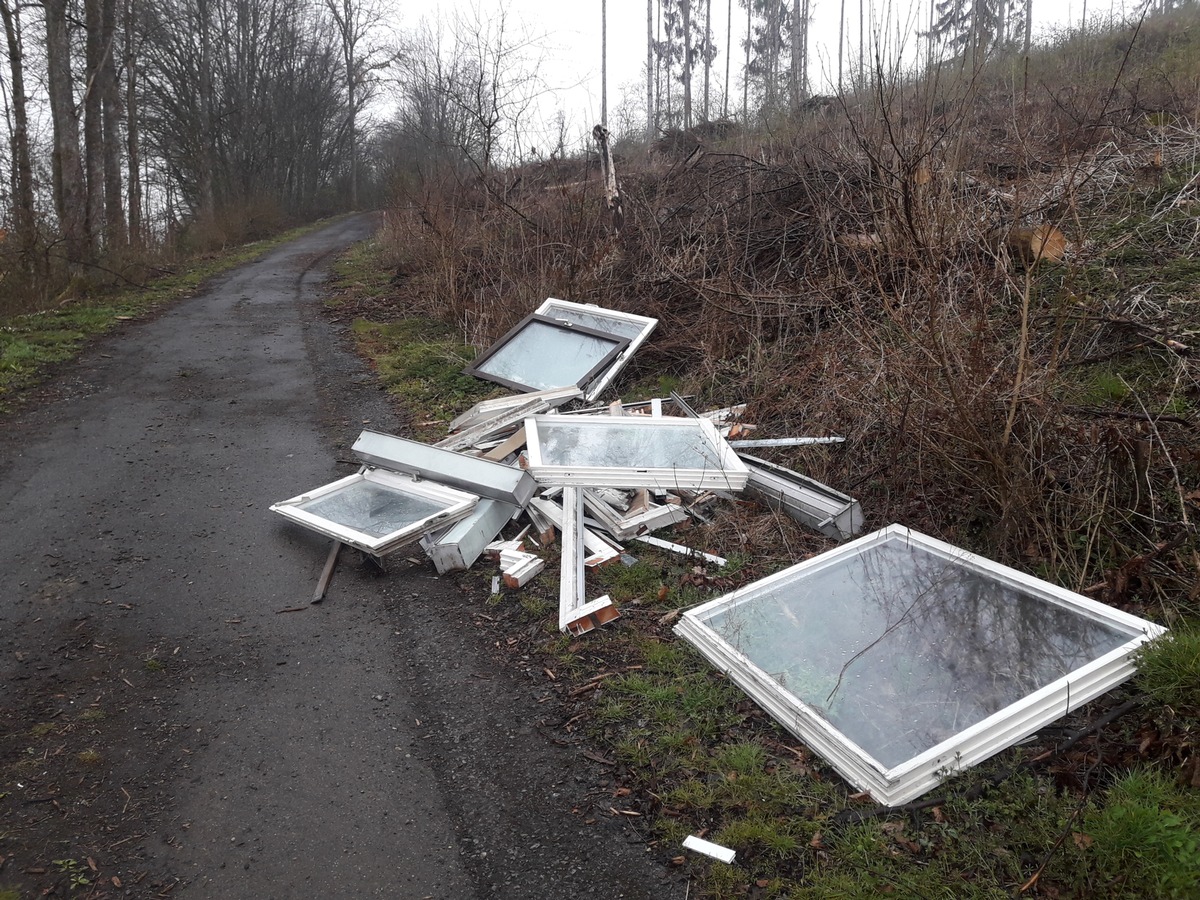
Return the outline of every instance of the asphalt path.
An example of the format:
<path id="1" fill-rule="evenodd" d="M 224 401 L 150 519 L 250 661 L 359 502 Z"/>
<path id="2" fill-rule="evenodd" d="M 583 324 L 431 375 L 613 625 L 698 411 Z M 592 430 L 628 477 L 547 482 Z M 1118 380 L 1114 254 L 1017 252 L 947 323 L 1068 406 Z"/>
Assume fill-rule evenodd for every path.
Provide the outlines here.
<path id="1" fill-rule="evenodd" d="M 582 813 L 600 775 L 574 750 L 548 738 L 536 664 L 492 655 L 458 583 L 402 559 L 381 576 L 346 554 L 323 605 L 307 606 L 329 544 L 269 512 L 268 505 L 354 471 L 347 448 L 363 425 L 395 431 L 391 410 L 337 327 L 320 315 L 321 283 L 335 253 L 371 234 L 372 218 L 337 221 L 215 281 L 195 296 L 100 343 L 60 378 L 45 401 L 0 426 L 0 551 L 5 589 L 0 605 L 0 685 L 8 686 L 8 727 L 17 727 L 18 705 L 92 703 L 115 710 L 96 794 L 127 797 L 94 832 L 106 833 L 110 859 L 136 848 L 136 858 L 105 881 L 115 895 L 242 898 L 356 897 L 437 898 L 674 897 L 684 893 L 627 823 Z M 79 838 L 83 799 L 61 844 Z"/>

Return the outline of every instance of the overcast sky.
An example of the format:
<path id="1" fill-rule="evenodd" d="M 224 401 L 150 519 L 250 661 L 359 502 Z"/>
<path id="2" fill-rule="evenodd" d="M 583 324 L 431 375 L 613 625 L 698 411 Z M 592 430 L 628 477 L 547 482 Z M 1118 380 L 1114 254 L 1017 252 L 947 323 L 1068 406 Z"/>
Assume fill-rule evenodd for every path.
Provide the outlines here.
<path id="1" fill-rule="evenodd" d="M 586 132 L 600 120 L 601 80 L 601 0 L 507 0 L 505 5 L 513 17 L 545 37 L 545 77 L 554 94 L 543 103 L 543 109 L 562 109 L 578 132 Z M 646 0 L 608 0 L 608 98 L 611 120 L 624 92 L 644 97 L 644 70 L 646 54 Z M 837 76 L 838 19 L 843 0 L 811 0 L 810 48 L 812 89 L 818 93 L 830 92 Z M 865 4 L 868 36 L 887 20 L 888 47 L 899 41 L 913 47 L 918 31 L 927 28 L 930 0 L 874 0 Z M 1034 0 L 1034 34 L 1078 21 L 1086 7 L 1089 17 L 1098 13 L 1121 12 L 1125 0 Z M 410 27 L 421 15 L 451 17 L 456 10 L 468 11 L 474 7 L 486 15 L 500 7 L 499 0 L 439 0 L 419 10 L 409 6 L 403 13 L 403 24 Z M 728 0 L 712 0 L 712 31 L 721 53 L 713 65 L 713 83 L 724 83 Z M 744 52 L 740 45 L 745 33 L 745 10 L 733 0 L 731 91 L 740 101 L 739 74 Z M 859 41 L 858 0 L 846 0 L 846 65 L 857 56 Z M 702 0 L 693 0 L 697 16 L 703 16 Z"/>

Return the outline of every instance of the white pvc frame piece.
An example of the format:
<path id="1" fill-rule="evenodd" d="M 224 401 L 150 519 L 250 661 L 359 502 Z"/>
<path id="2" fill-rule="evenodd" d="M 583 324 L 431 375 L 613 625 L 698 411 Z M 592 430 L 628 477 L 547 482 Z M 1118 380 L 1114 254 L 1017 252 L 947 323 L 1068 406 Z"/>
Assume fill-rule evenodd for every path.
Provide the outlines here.
<path id="1" fill-rule="evenodd" d="M 430 482 L 418 482 L 407 476 L 381 469 L 368 468 L 362 472 L 351 475 L 293 498 L 272 505 L 270 509 L 298 524 L 374 555 L 381 555 L 419 538 L 423 534 L 443 527 L 468 516 L 480 500 L 477 496 Z M 364 484 L 372 486 L 383 493 L 436 505 L 437 511 L 415 519 L 382 535 L 378 535 L 303 508 L 315 501 L 336 496 L 340 492 L 357 489 Z"/>
<path id="2" fill-rule="evenodd" d="M 542 484 L 593 487 L 650 488 L 658 490 L 697 489 L 741 491 L 749 479 L 749 470 L 709 420 L 677 417 L 573 416 L 541 416 L 528 417 L 525 422 L 530 473 Z M 681 453 L 687 453 L 686 465 L 677 464 Z"/>
<path id="3" fill-rule="evenodd" d="M 468 569 L 477 561 L 487 545 L 519 511 L 520 507 L 490 498 L 481 498 L 475 509 L 467 516 L 436 534 L 426 534 L 421 540 L 422 546 L 439 574 Z"/>
<path id="4" fill-rule="evenodd" d="M 647 339 L 658 324 L 658 319 L 612 310 L 589 304 L 584 304 L 548 297 L 536 311 L 538 315 L 614 334 L 629 339 L 629 343 L 605 371 L 599 374 L 587 387 L 585 399 L 590 402 L 598 398 L 620 370 Z"/>
<path id="5" fill-rule="evenodd" d="M 740 457 L 749 468 L 750 476 L 745 491 L 746 495 L 763 503 L 773 509 L 782 508 L 789 516 L 830 537 L 842 540 L 860 533 L 864 522 L 861 506 L 857 500 L 815 480 L 783 467 L 740 452 Z M 737 442 L 730 442 L 736 448 Z"/>
<path id="6" fill-rule="evenodd" d="M 726 674 L 787 729 L 823 757 L 856 788 L 868 791 L 877 802 L 893 806 L 909 802 L 954 774 L 1001 751 L 1076 708 L 1115 687 L 1133 674 L 1132 656 L 1139 646 L 1165 632 L 1165 628 L 901 526 L 891 525 L 686 612 L 674 630 Z M 766 612 L 762 633 L 769 633 L 772 611 L 804 588 L 804 580 L 835 575 L 838 568 L 892 541 L 937 559 L 941 574 L 961 569 L 977 581 L 991 581 L 1004 596 L 1043 606 L 1048 616 L 1077 616 L 1081 628 L 1110 629 L 1117 645 L 911 757 L 888 767 L 831 723 L 828 714 L 803 701 L 781 682 L 785 674 L 766 671 L 738 648 L 754 641 L 746 635 L 752 617 Z M 815 631 L 835 617 L 839 628 L 857 623 L 854 590 L 804 599 L 805 606 L 787 605 L 785 615 L 795 616 L 795 627 Z M 980 611 L 977 621 L 992 621 L 1009 628 L 1037 628 L 1018 616 L 1024 606 L 993 608 L 978 590 L 975 596 L 962 596 L 964 608 Z M 963 631 L 960 638 L 938 648 L 950 668 L 942 674 L 958 679 L 958 667 L 978 666 L 967 644 L 981 641 L 981 635 Z M 892 697 L 878 695 L 876 702 L 898 705 L 898 714 L 921 718 L 920 706 L 937 697 L 902 697 L 903 685 Z M 914 596 L 887 596 L 903 619 L 936 614 L 918 607 L 923 591 Z M 835 690 L 853 676 L 863 654 L 854 654 L 841 668 Z M 861 636 L 869 651 L 892 635 L 871 630 Z M 1032 652 L 1023 641 L 1019 648 L 1007 647 L 1014 664 Z M 1029 642 L 1044 641 L 1045 633 L 1029 633 Z M 872 590 L 870 579 L 854 587 L 865 592 Z M 775 635 L 785 646 L 790 639 L 778 628 Z M 994 678 L 1005 679 L 1009 673 L 996 669 Z M 708 623 L 721 618 L 720 632 Z M 791 676 L 801 692 L 806 683 Z M 827 652 L 823 644 L 814 653 Z M 756 612 L 755 603 L 767 604 Z"/>
<path id="7" fill-rule="evenodd" d="M 362 461 L 391 470 L 404 472 L 515 506 L 523 506 L 533 495 L 537 487 L 533 478 L 521 469 L 387 434 L 364 429 L 352 447 L 352 452 Z"/>
<path id="8" fill-rule="evenodd" d="M 563 489 L 563 503 L 560 524 L 562 535 L 560 569 L 560 596 L 559 625 L 560 631 L 566 632 L 573 621 L 577 618 L 576 611 L 586 603 L 584 565 L 583 513 L 582 492 L 578 487 L 568 487 Z"/>
<path id="9" fill-rule="evenodd" d="M 550 409 L 583 396 L 583 390 L 573 385 L 543 391 L 523 393 L 480 401 L 450 422 L 448 430 L 452 432 L 486 421 L 533 400 L 544 401 Z"/>

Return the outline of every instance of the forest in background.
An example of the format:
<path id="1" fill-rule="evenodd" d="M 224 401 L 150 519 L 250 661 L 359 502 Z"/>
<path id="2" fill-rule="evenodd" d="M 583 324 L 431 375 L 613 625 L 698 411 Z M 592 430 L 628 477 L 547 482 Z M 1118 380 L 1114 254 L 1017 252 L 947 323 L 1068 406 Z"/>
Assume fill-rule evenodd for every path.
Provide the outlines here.
<path id="1" fill-rule="evenodd" d="M 1 0 L 0 84 L 8 149 L 0 165 L 0 314 L 27 312 L 110 283 L 139 282 L 171 258 L 256 239 L 302 221 L 378 202 L 396 187 L 447 176 L 461 180 L 528 162 L 586 158 L 593 122 L 579 123 L 547 86 L 545 53 L 554 36 L 536 31 L 498 4 L 469 13 L 421 19 L 400 32 L 392 6 L 379 0 Z M 606 81 L 601 116 L 621 153 L 695 128 L 773 128 L 780 118 L 811 103 L 818 66 L 810 51 L 811 0 L 727 0 L 724 10 L 710 0 L 646 0 L 644 88 L 628 86 L 610 111 Z M 834 81 L 839 94 L 859 92 L 882 64 L 894 76 L 947 61 L 973 68 L 989 58 L 1030 52 L 1033 0 L 932 0 L 916 9 L 920 32 L 903 41 L 891 31 L 901 25 L 861 0 L 842 4 Z M 1152 0 L 1146 10 L 1161 15 L 1187 2 Z M 1089 25 L 1086 4 L 1078 28 L 1100 27 L 1099 16 Z M 734 47 L 734 21 L 749 37 Z M 624 41 L 638 30 L 616 22 Z M 723 42 L 724 71 L 713 69 Z M 898 59 L 903 46 L 917 55 Z"/>

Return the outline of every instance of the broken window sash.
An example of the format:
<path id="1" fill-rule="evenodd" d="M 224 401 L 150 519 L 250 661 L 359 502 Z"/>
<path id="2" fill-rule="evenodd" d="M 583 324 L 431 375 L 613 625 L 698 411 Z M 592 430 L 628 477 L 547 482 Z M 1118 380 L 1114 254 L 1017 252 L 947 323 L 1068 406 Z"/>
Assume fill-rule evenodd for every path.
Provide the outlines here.
<path id="1" fill-rule="evenodd" d="M 624 540 L 678 523 L 688 518 L 688 512 L 679 505 L 655 505 L 643 510 L 621 514 L 608 503 L 591 491 L 584 491 L 584 505 L 595 518 L 600 527 L 619 540 Z"/>
<path id="2" fill-rule="evenodd" d="M 1133 673 L 1132 655 L 1141 644 L 1165 631 L 1160 626 L 894 524 L 685 613 L 675 630 L 790 731 L 829 761 L 849 782 L 887 806 L 909 802 L 953 774 L 986 759 L 1127 679 Z"/>
<path id="3" fill-rule="evenodd" d="M 747 454 L 738 454 L 749 470 L 749 479 L 744 493 L 772 509 L 781 510 L 792 518 L 825 535 L 841 541 L 859 533 L 865 523 L 859 501 L 819 482 L 786 468 Z"/>
<path id="4" fill-rule="evenodd" d="M 519 323 L 464 370 L 468 374 L 498 383 L 517 391 L 534 392 L 571 386 L 583 387 L 613 363 L 629 343 L 628 339 L 605 332 L 573 325 L 534 314 Z"/>
<path id="5" fill-rule="evenodd" d="M 515 431 L 515 426 L 527 416 L 545 412 L 547 408 L 546 401 L 536 398 L 527 399 L 519 405 L 473 425 L 432 445 L 436 448 L 451 451 L 461 451 L 471 448 L 495 435 Z"/>
<path id="6" fill-rule="evenodd" d="M 625 338 L 628 343 L 611 365 L 587 386 L 586 399 L 590 402 L 598 398 L 624 365 L 647 339 L 658 323 L 657 319 L 618 311 L 588 304 L 582 304 L 549 297 L 537 310 L 535 314 Z"/>
<path id="7" fill-rule="evenodd" d="M 296 497 L 272 505 L 270 509 L 303 526 L 377 556 L 418 539 L 422 534 L 445 526 L 469 515 L 479 501 L 477 496 L 437 484 L 414 481 L 411 477 L 381 469 L 369 468 L 362 472 L 354 474 Z"/>
<path id="8" fill-rule="evenodd" d="M 587 555 L 584 560 L 584 564 L 590 567 L 607 564 L 617 559 L 624 548 L 619 544 L 608 541 L 594 532 L 582 526 L 582 517 L 580 524 L 582 532 L 582 538 Z M 567 514 L 565 511 L 566 497 L 564 488 L 563 507 L 547 498 L 533 498 L 526 510 L 530 512 L 535 511 L 550 522 L 561 531 L 565 531 Z"/>
<path id="9" fill-rule="evenodd" d="M 728 560 L 723 557 L 694 549 L 686 546 L 653 537 L 649 535 L 643 535 L 634 538 L 634 540 L 677 554 L 723 567 L 728 564 Z"/>
<path id="10" fill-rule="evenodd" d="M 352 452 L 364 462 L 390 470 L 408 473 L 477 495 L 498 500 L 521 507 L 533 496 L 537 486 L 531 475 L 517 468 L 398 437 L 364 429 L 352 447 Z"/>
<path id="11" fill-rule="evenodd" d="M 542 484 L 559 485 L 575 484 L 590 487 L 652 488 L 662 490 L 707 488 L 741 491 L 749 476 L 748 470 L 711 423 L 705 419 L 596 416 L 534 416 L 525 420 L 530 472 Z"/>
<path id="12" fill-rule="evenodd" d="M 454 432 L 486 421 L 533 400 L 545 401 L 547 409 L 554 408 L 583 396 L 583 391 L 576 385 L 489 399 L 479 402 L 450 422 L 447 430 Z"/>
<path id="13" fill-rule="evenodd" d="M 560 527 L 562 531 L 559 623 L 560 631 L 581 635 L 620 616 L 607 594 L 590 602 L 586 600 L 586 585 L 584 564 L 586 531 L 583 527 L 583 506 L 581 489 L 572 486 L 564 488 Z"/>

